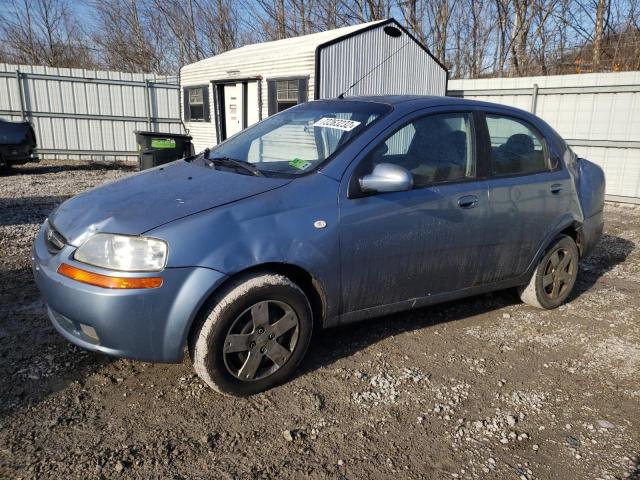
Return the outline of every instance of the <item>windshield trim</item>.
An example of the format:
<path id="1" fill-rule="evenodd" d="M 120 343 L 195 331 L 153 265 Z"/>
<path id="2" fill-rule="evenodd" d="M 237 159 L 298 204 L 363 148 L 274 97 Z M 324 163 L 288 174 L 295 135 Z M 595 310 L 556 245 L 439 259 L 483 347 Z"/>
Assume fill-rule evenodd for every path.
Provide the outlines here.
<path id="1" fill-rule="evenodd" d="M 326 158 L 309 170 L 298 173 L 277 172 L 277 171 L 259 169 L 266 177 L 275 178 L 292 179 L 304 177 L 318 172 L 322 168 L 332 161 L 349 145 L 356 139 L 359 138 L 381 119 L 386 117 L 392 113 L 395 109 L 394 105 L 387 102 L 344 98 L 346 99 L 324 99 L 314 100 L 297 105 L 291 108 L 295 108 L 301 105 L 306 105 L 314 103 L 353 103 L 381 105 L 387 108 L 364 128 L 359 134 L 352 137 L 342 144 Z M 215 154 L 215 149 L 238 136 L 251 130 L 259 125 L 264 121 L 285 113 L 291 110 L 287 109 L 265 118 L 244 129 L 214 146 L 210 148 L 209 155 Z"/>

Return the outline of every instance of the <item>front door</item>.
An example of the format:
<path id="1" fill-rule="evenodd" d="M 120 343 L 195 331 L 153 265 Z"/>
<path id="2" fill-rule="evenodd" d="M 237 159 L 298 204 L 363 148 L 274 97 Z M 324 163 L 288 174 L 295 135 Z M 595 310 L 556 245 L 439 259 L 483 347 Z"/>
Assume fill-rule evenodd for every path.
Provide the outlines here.
<path id="1" fill-rule="evenodd" d="M 340 231 L 343 313 L 454 291 L 479 284 L 484 264 L 484 222 L 487 210 L 488 190 L 485 181 L 477 178 L 474 118 L 470 112 L 422 115 L 406 123 L 368 152 L 356 167 L 349 181 L 349 197 L 340 200 Z M 402 166 L 412 174 L 414 181 L 413 190 L 399 192 L 364 194 L 358 191 L 358 179 L 381 163 L 392 163 Z"/>

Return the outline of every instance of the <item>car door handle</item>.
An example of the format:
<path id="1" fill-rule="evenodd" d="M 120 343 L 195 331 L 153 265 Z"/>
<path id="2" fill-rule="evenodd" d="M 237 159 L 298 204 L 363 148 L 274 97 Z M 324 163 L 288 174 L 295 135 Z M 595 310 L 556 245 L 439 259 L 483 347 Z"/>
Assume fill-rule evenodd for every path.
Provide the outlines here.
<path id="1" fill-rule="evenodd" d="M 562 189 L 562 185 L 560 184 L 553 184 L 552 186 L 551 184 L 550 190 L 552 194 L 556 194 L 560 193 Z"/>
<path id="2" fill-rule="evenodd" d="M 466 196 L 460 197 L 458 200 L 458 206 L 461 208 L 469 209 L 470 208 L 474 208 L 478 203 L 478 197 L 474 195 L 468 195 Z"/>

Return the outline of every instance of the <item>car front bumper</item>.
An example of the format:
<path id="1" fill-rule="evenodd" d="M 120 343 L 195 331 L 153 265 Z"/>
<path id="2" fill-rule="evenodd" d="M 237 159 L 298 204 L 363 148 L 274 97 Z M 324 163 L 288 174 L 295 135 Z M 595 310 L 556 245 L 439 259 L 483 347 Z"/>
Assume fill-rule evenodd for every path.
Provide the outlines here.
<path id="1" fill-rule="evenodd" d="M 168 268 L 152 276 L 162 276 L 163 284 L 160 288 L 140 289 L 109 289 L 81 283 L 56 273 L 62 262 L 103 275 L 114 275 L 110 271 L 89 266 L 72 260 L 75 247 L 67 245 L 53 255 L 46 246 L 42 227 L 33 248 L 32 263 L 33 274 L 47 306 L 49 318 L 57 330 L 71 342 L 83 348 L 115 356 L 145 361 L 174 363 L 182 361 L 184 349 L 191 324 L 204 303 L 211 294 L 227 277 L 223 274 L 214 270 L 200 267 Z M 117 273 L 121 276 L 145 276 L 137 273 Z"/>

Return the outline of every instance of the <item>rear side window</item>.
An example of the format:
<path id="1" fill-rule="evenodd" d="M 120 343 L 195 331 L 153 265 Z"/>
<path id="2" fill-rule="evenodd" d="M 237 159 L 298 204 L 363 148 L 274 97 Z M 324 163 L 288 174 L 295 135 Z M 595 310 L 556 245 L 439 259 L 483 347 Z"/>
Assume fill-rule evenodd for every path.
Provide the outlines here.
<path id="1" fill-rule="evenodd" d="M 467 113 L 451 113 L 430 115 L 415 120 L 401 128 L 372 150 L 365 161 L 370 172 L 378 163 L 390 163 L 399 165 L 410 171 L 414 180 L 414 187 L 418 188 L 438 183 L 464 180 L 475 176 L 474 145 L 471 115 Z"/>
<path id="2" fill-rule="evenodd" d="M 487 114 L 486 119 L 491 145 L 491 170 L 493 175 L 512 175 L 542 172 L 550 170 L 547 146 L 543 138 L 535 129 L 524 122 L 513 118 Z"/>

